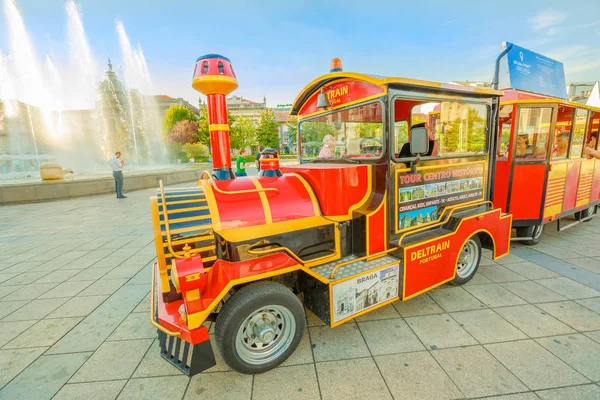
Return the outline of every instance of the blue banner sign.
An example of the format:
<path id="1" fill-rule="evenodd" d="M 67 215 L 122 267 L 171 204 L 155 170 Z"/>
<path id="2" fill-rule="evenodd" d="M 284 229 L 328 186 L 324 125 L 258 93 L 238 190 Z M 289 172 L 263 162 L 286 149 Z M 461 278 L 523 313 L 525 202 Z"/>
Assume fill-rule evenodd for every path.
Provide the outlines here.
<path id="1" fill-rule="evenodd" d="M 526 91 L 564 99 L 567 99 L 566 83 L 563 63 L 544 56 L 513 44 L 506 42 L 505 47 L 513 46 L 507 54 L 508 71 L 510 83 L 510 87 Z"/>

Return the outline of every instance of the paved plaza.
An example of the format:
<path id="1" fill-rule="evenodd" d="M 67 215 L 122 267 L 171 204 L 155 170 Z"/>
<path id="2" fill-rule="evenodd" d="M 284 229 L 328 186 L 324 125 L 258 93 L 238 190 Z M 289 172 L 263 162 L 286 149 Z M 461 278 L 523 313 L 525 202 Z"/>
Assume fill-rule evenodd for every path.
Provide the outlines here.
<path id="1" fill-rule="evenodd" d="M 464 287 L 443 286 L 407 302 L 397 302 L 332 330 L 308 312 L 308 327 L 299 348 L 282 366 L 264 374 L 253 376 L 234 373 L 218 358 L 217 366 L 190 379 L 160 359 L 155 329 L 148 323 L 151 268 L 155 255 L 148 198 L 153 189 L 127 193 L 129 199 L 117 200 L 110 194 L 61 201 L 0 207 L 0 399 L 220 399 L 415 399 L 496 398 L 515 400 L 552 399 L 600 399 L 600 217 L 557 235 L 549 226 L 540 245 L 533 247 L 514 245 L 510 255 L 494 263 L 488 251 L 475 278 Z"/>

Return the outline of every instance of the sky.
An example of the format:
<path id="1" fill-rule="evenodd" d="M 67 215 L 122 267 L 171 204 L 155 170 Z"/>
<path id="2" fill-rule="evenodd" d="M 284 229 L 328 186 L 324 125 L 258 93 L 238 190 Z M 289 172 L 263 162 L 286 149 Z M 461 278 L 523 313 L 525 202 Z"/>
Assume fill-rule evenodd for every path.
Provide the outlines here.
<path id="1" fill-rule="evenodd" d="M 154 93 L 182 97 L 196 105 L 199 95 L 191 87 L 191 78 L 196 58 L 206 53 L 219 53 L 231 59 L 240 86 L 234 94 L 259 102 L 265 95 L 269 106 L 291 103 L 304 86 L 317 77 L 328 72 L 332 57 L 342 58 L 344 70 L 446 82 L 454 80 L 491 80 L 494 62 L 503 41 L 508 41 L 564 62 L 568 82 L 600 80 L 600 0 L 558 1 L 426 1 L 329 1 L 175 0 L 78 0 L 85 31 L 94 59 L 104 64 L 109 55 L 118 73 L 123 63 L 115 21 L 122 21 L 132 45 L 140 44 L 146 59 Z M 49 55 L 56 65 L 59 74 L 68 75 L 69 53 L 67 33 L 67 17 L 64 0 L 14 0 L 18 5 L 40 63 Z M 0 50 L 6 54 L 11 52 L 5 14 L 0 10 Z"/>

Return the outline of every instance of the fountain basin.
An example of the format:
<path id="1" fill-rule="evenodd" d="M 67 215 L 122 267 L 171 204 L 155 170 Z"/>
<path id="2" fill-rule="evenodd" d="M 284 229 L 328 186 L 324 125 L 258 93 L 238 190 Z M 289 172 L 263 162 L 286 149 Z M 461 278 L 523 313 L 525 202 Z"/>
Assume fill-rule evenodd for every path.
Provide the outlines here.
<path id="1" fill-rule="evenodd" d="M 40 163 L 40 173 L 41 179 L 45 181 L 50 180 L 59 180 L 63 179 L 65 175 L 69 174 L 73 174 L 73 170 L 69 169 L 63 169 L 61 165 L 57 163 L 50 162 Z"/>
<path id="2" fill-rule="evenodd" d="M 111 172 L 96 174 L 76 174 L 71 178 L 55 180 L 42 180 L 38 178 L 20 179 L 0 181 L 0 205 L 15 204 L 29 202 L 39 202 L 115 192 L 115 182 Z M 192 182 L 198 180 L 204 170 L 210 170 L 210 164 L 200 164 L 192 167 L 186 166 L 177 167 L 171 166 L 156 167 L 151 169 L 143 169 L 131 171 L 124 170 L 124 189 L 125 193 L 135 190 L 158 187 L 159 180 L 163 180 L 165 185 L 187 182 Z"/>

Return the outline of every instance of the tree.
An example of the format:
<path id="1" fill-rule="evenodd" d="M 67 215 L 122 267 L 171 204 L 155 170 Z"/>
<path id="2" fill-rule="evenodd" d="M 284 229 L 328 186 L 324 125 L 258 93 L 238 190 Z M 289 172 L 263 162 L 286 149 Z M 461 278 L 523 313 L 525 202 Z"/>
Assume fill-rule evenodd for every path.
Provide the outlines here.
<path id="1" fill-rule="evenodd" d="M 173 128 L 178 122 L 183 121 L 196 121 L 197 119 L 196 115 L 190 110 L 184 106 L 174 105 L 169 108 L 163 120 L 163 134 L 166 138 L 171 133 Z"/>
<path id="2" fill-rule="evenodd" d="M 274 111 L 271 109 L 267 109 L 260 113 L 260 118 L 258 126 L 256 132 L 257 141 L 259 145 L 263 145 L 271 148 L 278 149 L 280 140 L 279 135 L 279 126 L 276 120 Z"/>
<path id="3" fill-rule="evenodd" d="M 168 143 L 177 143 L 182 144 L 193 143 L 197 142 L 198 138 L 198 122 L 194 121 L 185 120 L 181 120 L 175 124 L 172 128 L 171 132 L 168 136 Z"/>
<path id="4" fill-rule="evenodd" d="M 210 146 L 210 134 L 208 120 L 208 110 L 206 105 L 202 105 L 200 109 L 198 121 L 198 131 L 197 136 L 199 142 L 207 146 Z"/>
<path id="5" fill-rule="evenodd" d="M 253 123 L 249 118 L 244 116 L 241 116 L 236 118 L 233 124 L 230 129 L 230 145 L 232 149 L 240 149 L 252 146 L 256 140 L 256 129 Z"/>
<path id="6" fill-rule="evenodd" d="M 286 136 L 289 142 L 290 146 L 292 146 L 297 142 L 298 128 L 298 118 L 295 116 L 291 116 L 288 120 L 287 124 L 288 130 L 286 134 Z"/>
<path id="7" fill-rule="evenodd" d="M 355 127 L 355 131 L 359 138 L 365 138 L 382 137 L 382 127 L 383 127 L 381 123 L 367 122 L 359 122 Z"/>
<path id="8" fill-rule="evenodd" d="M 187 143 L 182 146 L 182 150 L 186 155 L 188 159 L 192 157 L 198 159 L 196 158 L 204 157 L 208 155 L 208 148 L 206 145 L 199 143 Z"/>

